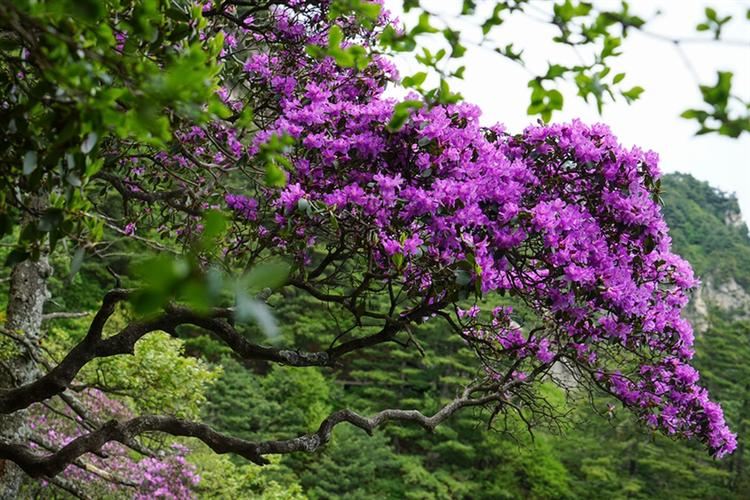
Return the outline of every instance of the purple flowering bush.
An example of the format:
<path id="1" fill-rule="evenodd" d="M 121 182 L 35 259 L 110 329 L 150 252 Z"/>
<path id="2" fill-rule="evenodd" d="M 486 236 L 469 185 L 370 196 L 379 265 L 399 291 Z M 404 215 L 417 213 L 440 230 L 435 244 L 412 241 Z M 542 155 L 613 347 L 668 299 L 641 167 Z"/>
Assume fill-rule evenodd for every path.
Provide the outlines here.
<path id="1" fill-rule="evenodd" d="M 446 89 L 398 100 L 387 95 L 388 86 L 398 82 L 398 72 L 379 42 L 381 36 L 398 37 L 398 28 L 379 2 L 367 3 L 369 15 L 332 12 L 339 2 L 286 0 L 253 10 L 240 2 L 200 2 L 187 25 L 200 41 L 183 48 L 195 65 L 214 69 L 209 53 L 218 60 L 215 94 L 224 106 L 154 120 L 143 138 L 123 130 L 97 143 L 103 160 L 85 172 L 95 190 L 78 182 L 87 197 L 78 215 L 110 205 L 114 193 L 127 208 L 120 222 L 106 213 L 86 230 L 101 237 L 104 225 L 163 256 L 147 269 L 165 282 L 154 288 L 109 291 L 83 340 L 41 379 L 0 393 L 0 408 L 5 414 L 31 407 L 35 425 L 45 427 L 51 455 L 2 442 L 0 451 L 35 477 L 61 475 L 79 482 L 110 482 L 102 488 L 136 488 L 138 498 L 187 498 L 198 478 L 182 447 L 137 460 L 129 452 L 139 434 L 154 432 L 199 438 L 215 452 L 238 454 L 262 466 L 266 455 L 315 451 L 331 438 L 333 426 L 345 421 L 369 432 L 386 421 L 412 422 L 430 430 L 461 408 L 479 405 L 497 413 L 538 411 L 542 385 L 559 369 L 573 376 L 581 390 L 606 391 L 645 424 L 666 434 L 698 440 L 717 458 L 735 450 L 737 437 L 727 428 L 720 405 L 710 400 L 690 362 L 694 352 L 692 327 L 681 315 L 697 282 L 688 263 L 670 251 L 670 236 L 659 205 L 660 177 L 657 154 L 622 146 L 606 125 L 580 123 L 533 125 L 519 133 L 480 123 L 480 107 L 460 101 Z M 85 401 L 106 424 L 97 429 L 70 424 L 77 416 L 65 410 L 55 417 L 35 404 L 63 393 L 86 364 L 94 359 L 134 353 L 135 343 L 150 331 L 177 333 L 184 324 L 207 330 L 245 361 L 331 368 L 352 352 L 390 342 L 418 346 L 419 324 L 437 320 L 475 351 L 479 376 L 461 395 L 429 418 L 415 410 L 384 410 L 370 419 L 345 409 L 325 416 L 316 432 L 283 440 L 251 442 L 223 435 L 182 415 L 135 415 L 107 395 L 87 392 Z M 264 301 L 280 288 L 305 294 L 354 325 L 310 346 L 262 345 L 236 321 L 249 292 L 236 286 L 236 307 L 212 307 L 222 299 L 218 275 L 238 275 L 278 260 L 290 263 L 289 273 L 245 302 L 245 313 L 273 326 Z M 135 319 L 110 336 L 102 333 L 118 302 L 132 301 Z M 172 73 L 149 83 L 155 95 L 183 87 Z M 139 40 L 119 28 L 113 42 L 124 57 Z M 119 484 L 74 462 L 85 454 L 91 467 L 118 471 Z M 187 283 L 200 306 L 191 309 L 174 290 Z M 520 327 L 512 305 L 534 311 L 535 321 Z M 168 298 L 151 309 L 137 309 L 152 293 Z M 173 266 L 167 254 L 183 250 L 189 255 Z M 504 297 L 502 305 L 486 305 L 488 296 Z M 207 275 L 214 280 L 197 284 L 188 280 Z M 27 171 L 37 159 L 33 154 L 23 164 Z M 187 101 L 201 101 L 196 89 Z"/>
<path id="2" fill-rule="evenodd" d="M 480 108 L 472 104 L 431 101 L 412 94 L 403 103 L 386 95 L 387 86 L 399 78 L 393 63 L 376 51 L 378 33 L 392 22 L 383 10 L 375 27 L 366 28 L 352 18 L 329 22 L 324 2 L 288 2 L 275 8 L 270 20 L 246 16 L 240 24 L 213 28 L 225 36 L 225 81 L 219 96 L 240 116 L 250 103 L 263 102 L 263 113 L 255 108 L 254 127 L 239 127 L 223 120 L 178 134 L 184 154 L 157 153 L 159 161 L 187 175 L 198 176 L 201 191 L 210 199 L 216 191 L 225 193 L 214 206 L 227 206 L 235 215 L 231 242 L 223 252 L 228 259 L 269 253 L 293 258 L 299 271 L 289 282 L 325 300 L 321 288 L 333 285 L 367 292 L 399 290 L 399 306 L 369 315 L 375 318 L 417 323 L 441 315 L 474 347 L 487 375 L 503 387 L 525 386 L 543 377 L 555 363 L 565 366 L 585 382 L 616 397 L 647 425 L 669 434 L 699 439 L 719 458 L 735 449 L 736 437 L 726 426 L 719 404 L 710 401 L 689 363 L 694 351 L 691 325 L 680 315 L 697 281 L 686 261 L 670 252 L 670 238 L 660 210 L 658 154 L 622 146 L 606 125 L 580 123 L 531 126 L 513 135 L 501 125 L 482 126 Z M 465 312 L 458 302 L 492 293 L 509 294 L 537 312 L 540 327 L 522 332 L 512 320 L 512 307 L 481 311 L 480 301 Z M 339 48 L 358 46 L 370 49 L 364 67 L 344 67 L 333 57 L 316 55 L 308 46 L 331 47 L 331 26 L 344 35 Z M 330 273 L 324 268 L 344 256 L 358 273 Z M 287 184 L 280 188 L 268 181 L 269 171 L 281 170 Z M 159 163 L 139 163 L 137 168 L 152 168 L 147 178 L 162 179 Z M 320 249 L 337 250 L 321 260 Z M 225 12 L 229 17 L 237 11 L 230 5 Z"/>
<path id="3" fill-rule="evenodd" d="M 192 488 L 200 482 L 195 466 L 185 460 L 190 450 L 181 444 L 175 443 L 150 449 L 148 455 L 138 457 L 123 444 L 112 442 L 104 444 L 99 455 L 90 455 L 85 462 L 79 461 L 68 466 L 60 475 L 60 479 L 70 484 L 77 485 L 77 490 L 84 490 L 86 494 L 109 498 L 130 498 L 139 500 L 154 499 L 182 499 L 193 498 Z M 41 405 L 35 405 L 30 408 L 31 416 L 29 425 L 38 437 L 30 443 L 32 449 L 43 451 L 63 447 L 75 439 L 87 433 L 86 421 L 67 406 L 61 405 L 53 411 Z M 102 420 L 129 418 L 134 414 L 126 406 L 96 389 L 87 389 L 79 395 L 79 402 L 91 414 Z M 45 489 L 49 484 L 47 479 L 41 479 L 39 484 Z"/>
<path id="4" fill-rule="evenodd" d="M 697 281 L 686 261 L 670 252 L 670 238 L 658 204 L 659 174 L 657 154 L 622 146 L 605 125 L 565 124 L 533 126 L 513 135 L 500 126 L 482 127 L 478 106 L 423 102 L 397 131 L 388 125 L 399 103 L 384 96 L 386 84 L 397 76 L 388 60 L 375 56 L 362 72 L 339 67 L 330 57 L 319 60 L 303 55 L 300 44 L 284 43 L 248 57 L 242 77 L 277 94 L 278 118 L 255 136 L 246 154 L 257 157 L 270 137 L 293 137 L 295 145 L 283 153 L 288 162 L 288 186 L 279 190 L 246 186 L 243 194 L 227 194 L 226 203 L 237 214 L 241 249 L 266 247 L 295 258 L 303 268 L 315 262 L 314 249 L 341 243 L 383 286 L 400 288 L 408 304 L 397 315 L 416 320 L 456 307 L 456 299 L 493 293 L 510 293 L 537 312 L 541 327 L 526 333 L 511 323 L 512 308 L 456 310 L 463 336 L 475 346 L 489 377 L 504 382 L 508 368 L 519 383 L 544 372 L 556 362 L 588 375 L 591 383 L 616 397 L 650 427 L 703 441 L 718 458 L 735 449 L 736 439 L 725 424 L 719 404 L 710 401 L 689 361 L 693 355 L 692 327 L 680 316 Z M 306 8 L 277 10 L 277 39 L 319 44 L 324 28 L 303 13 Z M 234 134 L 227 131 L 228 148 Z"/>

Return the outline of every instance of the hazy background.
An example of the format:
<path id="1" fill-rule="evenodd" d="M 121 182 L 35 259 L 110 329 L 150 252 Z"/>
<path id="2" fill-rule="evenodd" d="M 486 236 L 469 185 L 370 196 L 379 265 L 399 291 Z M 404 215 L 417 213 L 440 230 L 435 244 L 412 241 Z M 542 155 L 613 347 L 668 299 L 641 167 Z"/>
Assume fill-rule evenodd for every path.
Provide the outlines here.
<path id="1" fill-rule="evenodd" d="M 686 172 L 738 197 L 745 221 L 750 220 L 750 135 L 735 139 L 715 135 L 695 136 L 696 123 L 679 117 L 680 113 L 690 107 L 700 108 L 702 100 L 697 83 L 716 84 L 716 70 L 733 71 L 734 92 L 746 99 L 750 97 L 750 23 L 745 17 L 750 1 L 732 0 L 703 1 L 697 0 L 631 0 L 631 10 L 647 20 L 647 35 L 633 30 L 622 44 L 623 55 L 611 61 L 612 73 L 626 72 L 625 89 L 639 84 L 645 91 L 633 105 L 627 105 L 624 100 L 606 105 L 600 117 L 593 102 L 588 105 L 575 95 L 575 85 L 565 83 L 561 89 L 565 96 L 564 111 L 553 114 L 553 121 L 568 121 L 574 118 L 608 124 L 624 145 L 636 145 L 660 153 L 662 172 Z M 451 87 L 482 108 L 485 123 L 503 122 L 512 131 L 519 131 L 536 119 L 525 115 L 529 100 L 529 73 L 517 64 L 485 48 L 470 44 L 462 63 L 466 65 L 465 79 L 456 81 Z M 517 15 L 494 30 L 492 38 L 502 47 L 512 42 L 515 50 L 523 49 L 529 68 L 544 73 L 548 61 L 575 64 L 579 61 L 578 55 L 567 47 L 558 47 L 551 40 L 556 33 L 555 28 L 541 21 L 552 2 L 536 1 L 529 12 L 533 17 Z M 731 14 L 735 17 L 724 27 L 723 36 L 731 43 L 712 43 L 708 34 L 696 34 L 695 26 L 705 18 L 704 9 L 709 4 L 722 16 Z M 476 23 L 458 21 L 454 16 L 461 3 L 457 0 L 423 1 L 422 5 L 432 10 L 443 8 L 444 18 L 463 31 L 468 39 L 477 41 L 482 37 Z M 403 75 L 409 75 L 421 69 L 411 55 L 396 61 Z M 705 38 L 707 42 L 682 43 L 679 50 L 670 42 L 661 40 L 658 35 L 681 38 Z M 403 17 L 400 0 L 386 0 L 386 9 Z M 593 0 L 596 5 L 619 5 L 619 1 Z"/>

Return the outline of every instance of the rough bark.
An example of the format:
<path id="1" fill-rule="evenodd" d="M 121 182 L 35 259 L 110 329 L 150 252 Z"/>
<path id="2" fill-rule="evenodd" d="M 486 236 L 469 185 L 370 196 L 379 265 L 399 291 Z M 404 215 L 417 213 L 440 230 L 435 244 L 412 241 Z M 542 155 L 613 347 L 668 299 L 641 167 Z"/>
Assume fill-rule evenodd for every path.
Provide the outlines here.
<path id="1" fill-rule="evenodd" d="M 345 342 L 325 351 L 311 352 L 262 346 L 250 343 L 225 319 L 233 313 L 226 309 L 218 309 L 208 316 L 200 315 L 186 308 L 174 306 L 167 307 L 164 313 L 151 319 L 132 322 L 116 334 L 102 339 L 102 329 L 114 310 L 116 303 L 126 299 L 132 291 L 116 289 L 106 293 L 101 307 L 92 320 L 85 338 L 71 350 L 57 365 L 44 375 L 10 389 L 0 388 L 0 414 L 9 414 L 62 393 L 67 388 L 81 368 L 93 359 L 123 354 L 132 354 L 136 342 L 149 333 L 155 331 L 174 332 L 179 325 L 190 324 L 206 329 L 223 341 L 243 359 L 269 361 L 294 366 L 332 366 L 341 356 L 356 350 L 391 341 L 398 331 L 398 324 L 387 323 L 380 332 Z"/>
<path id="2" fill-rule="evenodd" d="M 178 419 L 174 417 L 150 415 L 137 417 L 124 422 L 109 421 L 97 430 L 78 437 L 56 452 L 43 456 L 25 446 L 0 444 L 0 457 L 5 457 L 20 465 L 29 476 L 52 478 L 84 454 L 99 451 L 107 442 L 114 441 L 125 443 L 144 433 L 151 432 L 161 432 L 177 436 L 192 437 L 201 440 L 218 454 L 234 453 L 260 465 L 269 463 L 263 455 L 302 452 L 313 453 L 326 444 L 331 438 L 334 426 L 346 422 L 371 434 L 377 428 L 391 422 L 413 423 L 431 432 L 439 425 L 463 408 L 481 406 L 491 403 L 501 403 L 505 401 L 503 394 L 515 381 L 501 387 L 480 385 L 468 387 L 457 397 L 430 417 L 416 410 L 386 409 L 369 418 L 348 409 L 340 410 L 329 415 L 321 424 L 316 432 L 290 439 L 258 442 L 244 440 L 219 433 L 205 424 Z M 478 397 L 471 397 L 474 392 L 484 392 Z"/>
<path id="3" fill-rule="evenodd" d="M 40 339 L 44 304 L 49 295 L 46 284 L 47 279 L 51 273 L 51 268 L 45 255 L 36 261 L 27 260 L 16 265 L 12 271 L 7 306 L 5 328 L 23 336 L 32 343 L 37 343 Z M 7 359 L 0 358 L 0 389 L 10 389 L 33 381 L 40 375 L 28 352 L 18 346 Z M 25 423 L 24 410 L 5 415 L 0 415 L 0 439 L 4 442 L 28 443 L 29 430 Z M 0 460 L 0 500 L 19 498 L 19 490 L 24 474 L 18 466 L 7 460 Z"/>

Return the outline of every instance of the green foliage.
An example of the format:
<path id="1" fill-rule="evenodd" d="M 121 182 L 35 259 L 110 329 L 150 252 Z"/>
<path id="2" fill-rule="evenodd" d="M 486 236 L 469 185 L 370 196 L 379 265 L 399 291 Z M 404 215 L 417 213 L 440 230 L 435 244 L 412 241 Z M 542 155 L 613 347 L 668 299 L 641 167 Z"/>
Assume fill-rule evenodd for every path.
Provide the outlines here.
<path id="1" fill-rule="evenodd" d="M 188 419 L 197 417 L 206 399 L 206 393 L 221 375 L 221 368 L 216 368 L 197 358 L 184 356 L 184 342 L 160 331 L 145 336 L 136 344 L 134 354 L 97 359 L 86 365 L 77 378 L 78 383 L 103 390 L 122 399 L 134 410 L 141 414 L 168 414 Z M 82 339 L 90 318 L 67 321 L 66 327 L 52 326 L 44 344 L 50 352 L 59 357 Z M 124 326 L 124 318 L 116 314 L 112 319 L 113 327 Z"/>
<path id="2" fill-rule="evenodd" d="M 319 455 L 308 459 L 302 458 L 303 466 L 298 465 L 300 481 L 310 499 L 345 498 L 372 499 L 385 498 L 397 498 L 402 491 L 394 479 L 401 474 L 401 464 L 390 448 L 386 438 L 381 432 L 370 437 L 362 431 L 348 426 L 340 426 L 335 429 L 332 443 Z"/>
<path id="3" fill-rule="evenodd" d="M 729 494 L 729 473 L 718 463 L 710 458 L 701 450 L 689 444 L 671 440 L 659 435 L 650 435 L 638 429 L 629 417 L 615 409 L 605 418 L 601 414 L 606 414 L 604 401 L 599 400 L 594 403 L 600 410 L 596 414 L 588 403 L 582 403 L 576 409 L 576 430 L 561 437 L 555 444 L 558 454 L 573 477 L 572 487 L 576 498 L 599 498 L 599 492 L 607 491 L 611 498 L 726 498 Z"/>
<path id="4" fill-rule="evenodd" d="M 728 217 L 736 216 L 739 212 L 737 201 L 733 196 L 728 196 L 705 183 L 683 174 L 675 174 L 664 177 L 662 184 L 665 217 L 670 227 L 674 246 L 678 253 L 690 262 L 698 277 L 711 278 L 715 284 L 723 282 L 731 277 L 747 290 L 750 289 L 750 239 L 745 225 L 733 226 L 726 223 Z"/>
<path id="5" fill-rule="evenodd" d="M 246 439 L 290 438 L 301 432 L 314 431 L 331 409 L 329 404 L 330 386 L 318 368 L 293 368 L 273 366 L 264 376 L 254 373 L 229 357 L 222 361 L 223 373 L 209 395 L 209 403 L 205 409 L 206 417 L 216 428 Z"/>
<path id="6" fill-rule="evenodd" d="M 388 25 L 383 31 L 380 41 L 386 51 L 415 53 L 417 61 L 425 67 L 425 73 L 439 76 L 441 84 L 453 78 L 463 78 L 463 67 L 456 69 L 469 44 L 480 45 L 522 66 L 531 76 L 527 86 L 531 90 L 527 114 L 538 116 L 547 123 L 556 111 L 562 110 L 564 102 L 563 89 L 559 82 L 567 81 L 575 84 L 578 96 L 587 102 L 594 102 L 600 114 L 607 103 L 622 99 L 629 104 L 636 101 L 645 90 L 641 86 L 624 83 L 625 73 L 616 70 L 623 42 L 631 31 L 650 31 L 649 20 L 633 12 L 628 2 L 617 3 L 558 0 L 542 5 L 523 0 L 481 2 L 470 0 L 449 3 L 451 8 L 461 6 L 460 14 L 447 16 L 436 6 L 415 0 L 403 0 L 402 5 L 408 22 L 402 31 Z M 716 86 L 699 85 L 708 110 L 690 109 L 681 114 L 685 118 L 697 121 L 700 126 L 697 134 L 714 133 L 734 137 L 750 131 L 749 105 L 731 84 L 731 72 L 721 71 Z M 559 60 L 551 61 L 547 73 L 534 71 L 526 64 L 527 56 L 523 50 L 516 50 L 513 43 L 497 44 L 505 38 L 492 36 L 496 29 L 525 14 L 535 21 L 547 22 L 556 32 L 551 43 L 575 50 L 580 63 L 562 65 Z M 705 7 L 705 19 L 696 26 L 697 34 L 710 33 L 716 43 L 723 43 L 723 29 L 731 22 L 740 23 L 746 20 L 720 15 L 713 7 Z M 402 83 L 405 87 L 415 89 L 431 101 L 439 94 L 439 88 L 424 87 L 407 76 Z M 656 33 L 653 38 L 673 44 L 686 58 L 686 40 Z M 444 47 L 437 51 L 438 57 L 421 57 L 426 45 Z M 480 41 L 466 32 L 481 31 Z M 476 30 L 466 28 L 476 24 Z"/>
<path id="7" fill-rule="evenodd" d="M 732 18 L 731 14 L 721 18 L 713 7 L 706 7 L 704 11 L 705 12 L 706 20 L 700 23 L 696 27 L 696 31 L 710 31 L 716 40 L 720 40 L 722 29 L 726 23 L 728 23 Z"/>
<path id="8" fill-rule="evenodd" d="M 278 465 L 278 457 L 271 457 L 271 464 L 263 467 L 248 463 L 238 464 L 233 461 L 226 455 L 218 455 L 203 444 L 198 444 L 188 458 L 190 463 L 194 464 L 201 479 L 195 490 L 199 498 L 212 499 L 238 499 L 251 498 L 261 500 L 301 500 L 308 498 L 303 494 L 302 486 L 295 482 L 295 478 L 288 474 L 284 475 L 284 468 Z M 281 482 L 273 478 L 280 475 Z"/>
<path id="9" fill-rule="evenodd" d="M 527 114 L 534 115 L 539 114 L 544 122 L 550 122 L 553 110 L 562 110 L 563 104 L 563 96 L 558 90 L 554 89 L 548 90 L 544 88 L 540 80 L 531 80 L 528 87 L 532 88 L 531 102 L 527 110 Z"/>
<path id="10" fill-rule="evenodd" d="M 4 98 L 3 121 L 5 127 L 0 138 L 0 151 L 4 173 L 0 181 L 0 235 L 21 224 L 22 206 L 33 200 L 42 216 L 26 222 L 20 233 L 12 261 L 29 256 L 36 259 L 45 241 L 52 247 L 65 238 L 101 239 L 103 221 L 86 215 L 92 205 L 86 196 L 88 181 L 104 167 L 107 160 L 99 154 L 101 146 L 114 137 L 162 147 L 172 136 L 171 132 L 183 119 L 198 124 L 217 116 L 227 117 L 229 112 L 215 93 L 219 68 L 216 58 L 223 44 L 222 36 L 201 40 L 198 33 L 206 24 L 200 7 L 188 1 L 149 0 L 145 1 L 119 0 L 85 1 L 60 0 L 41 2 L 28 0 L 3 1 L 0 10 L 0 29 L 20 35 L 3 37 L 0 64 L 0 93 Z M 16 191 L 17 195 L 9 197 L 4 194 Z"/>
<path id="11" fill-rule="evenodd" d="M 689 109 L 682 113 L 682 118 L 693 119 L 699 123 L 700 127 L 696 134 L 700 135 L 714 132 L 734 138 L 738 137 L 744 132 L 750 131 L 750 102 L 746 102 L 732 93 L 732 84 L 733 72 L 719 71 L 717 81 L 714 86 L 706 85 L 700 85 L 700 89 L 703 99 L 709 110 L 701 109 Z M 736 116 L 730 104 L 732 99 L 736 99 L 743 105 L 744 111 Z"/>
<path id="12" fill-rule="evenodd" d="M 330 28 L 327 48 L 312 44 L 306 47 L 307 52 L 313 57 L 320 58 L 328 56 L 333 58 L 339 66 L 350 68 L 354 67 L 359 70 L 366 68 L 370 61 L 370 59 L 365 48 L 359 45 L 354 44 L 342 47 L 341 43 L 344 37 L 342 29 L 338 25 L 334 25 Z"/>

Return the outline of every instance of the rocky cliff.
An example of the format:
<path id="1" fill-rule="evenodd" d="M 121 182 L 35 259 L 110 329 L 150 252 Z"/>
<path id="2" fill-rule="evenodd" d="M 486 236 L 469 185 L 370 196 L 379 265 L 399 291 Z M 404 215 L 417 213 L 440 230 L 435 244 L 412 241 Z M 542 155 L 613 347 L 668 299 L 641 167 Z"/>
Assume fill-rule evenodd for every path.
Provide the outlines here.
<path id="1" fill-rule="evenodd" d="M 722 192 L 688 175 L 682 174 L 671 174 L 664 177 L 663 184 L 664 214 L 670 227 L 675 251 L 690 261 L 702 284 L 695 294 L 688 309 L 688 315 L 697 333 L 705 333 L 710 325 L 710 313 L 715 310 L 722 318 L 735 320 L 750 319 L 750 238 L 747 227 L 734 195 Z"/>

